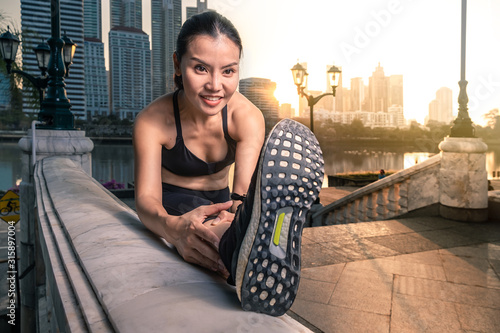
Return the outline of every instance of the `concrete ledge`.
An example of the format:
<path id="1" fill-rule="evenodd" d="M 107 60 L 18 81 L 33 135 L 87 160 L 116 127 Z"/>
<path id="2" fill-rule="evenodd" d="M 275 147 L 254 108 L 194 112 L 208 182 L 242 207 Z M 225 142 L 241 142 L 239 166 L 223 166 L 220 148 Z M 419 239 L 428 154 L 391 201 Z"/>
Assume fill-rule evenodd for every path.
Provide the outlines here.
<path id="1" fill-rule="evenodd" d="M 195 266 L 185 263 L 167 243 L 157 238 L 142 225 L 135 212 L 123 204 L 68 158 L 50 157 L 38 162 L 35 174 L 39 236 L 46 269 L 47 304 L 51 304 L 49 318 L 56 318 L 58 330 L 77 332 L 93 331 L 106 332 L 158 332 L 167 330 L 173 332 L 201 331 L 206 332 L 249 331 L 282 332 L 308 332 L 310 331 L 287 315 L 278 318 L 243 311 L 233 288 L 217 275 Z"/>

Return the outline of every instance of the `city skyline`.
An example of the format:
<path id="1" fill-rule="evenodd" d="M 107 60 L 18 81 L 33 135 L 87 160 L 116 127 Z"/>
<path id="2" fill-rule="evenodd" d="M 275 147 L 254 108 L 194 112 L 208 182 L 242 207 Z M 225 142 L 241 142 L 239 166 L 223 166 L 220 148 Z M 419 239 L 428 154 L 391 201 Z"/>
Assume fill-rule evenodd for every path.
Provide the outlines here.
<path id="1" fill-rule="evenodd" d="M 267 78 L 277 83 L 276 96 L 280 103 L 290 103 L 297 111 L 299 98 L 292 80 L 290 69 L 297 61 L 308 63 L 310 90 L 324 90 L 324 65 L 331 64 L 342 67 L 344 87 L 350 88 L 351 78 L 362 77 L 365 83 L 379 62 L 387 74 L 399 74 L 404 76 L 404 114 L 407 119 L 415 119 L 422 124 L 428 112 L 428 105 L 435 97 L 435 92 L 442 87 L 450 87 L 453 93 L 453 114 L 457 114 L 458 82 L 460 78 L 460 25 L 461 5 L 459 1 L 444 0 L 437 3 L 430 0 L 413 1 L 407 0 L 385 0 L 348 2 L 315 0 L 306 4 L 302 1 L 292 0 L 265 1 L 261 0 L 209 0 L 208 9 L 215 9 L 229 18 L 240 32 L 244 46 L 240 78 L 257 77 Z M 500 108 L 500 69 L 495 62 L 500 56 L 500 23 L 495 19 L 500 13 L 500 3 L 490 0 L 477 0 L 468 3 L 467 20 L 467 43 L 466 78 L 468 82 L 469 112 L 474 123 L 485 124 L 481 116 L 494 108 Z M 143 30 L 151 36 L 151 1 L 143 0 Z M 1 0 L 3 11 L 17 23 L 19 0 L 12 2 Z M 103 0 L 103 36 L 105 40 L 109 29 L 109 0 Z M 196 0 L 183 1 L 182 15 L 185 20 L 186 7 L 196 6 Z"/>

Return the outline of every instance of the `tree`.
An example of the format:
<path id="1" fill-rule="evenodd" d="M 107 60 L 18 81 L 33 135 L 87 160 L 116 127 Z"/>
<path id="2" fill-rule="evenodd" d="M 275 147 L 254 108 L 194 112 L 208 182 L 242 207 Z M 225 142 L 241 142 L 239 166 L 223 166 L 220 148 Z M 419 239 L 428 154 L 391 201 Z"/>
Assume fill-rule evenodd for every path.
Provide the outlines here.
<path id="1" fill-rule="evenodd" d="M 487 124 L 490 128 L 495 129 L 496 129 L 496 127 L 500 125 L 500 113 L 498 108 L 497 108 L 490 110 L 490 111 L 482 116 L 487 122 Z"/>
<path id="2" fill-rule="evenodd" d="M 0 60 L 0 81 L 3 81 L 8 90 L 3 91 L 0 93 L 8 95 L 9 102 L 6 108 L 0 114 L 0 123 L 2 129 L 20 129 L 29 126 L 30 119 L 24 115 L 22 108 L 22 90 L 21 92 L 22 82 L 21 77 L 14 75 L 8 75 L 5 62 L 2 57 Z M 20 38 L 21 34 L 12 21 L 0 10 L 0 33 L 6 31 L 8 25 L 10 32 Z M 12 65 L 12 69 L 20 69 L 16 61 Z M 19 52 L 17 56 L 19 58 Z"/>
<path id="3" fill-rule="evenodd" d="M 356 118 L 351 122 L 351 130 L 354 135 L 360 134 L 363 133 L 364 128 L 365 128 L 363 123 L 360 119 Z"/>

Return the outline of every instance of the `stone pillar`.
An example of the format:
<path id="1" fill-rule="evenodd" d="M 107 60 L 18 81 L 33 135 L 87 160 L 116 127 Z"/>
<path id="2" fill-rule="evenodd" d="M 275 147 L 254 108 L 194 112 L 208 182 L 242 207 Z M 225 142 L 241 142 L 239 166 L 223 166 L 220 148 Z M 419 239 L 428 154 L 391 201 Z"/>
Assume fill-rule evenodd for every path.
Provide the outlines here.
<path id="1" fill-rule="evenodd" d="M 30 129 L 26 137 L 21 138 L 18 145 L 22 151 L 22 181 L 20 185 L 20 203 L 21 207 L 20 218 L 20 262 L 18 274 L 26 274 L 20 282 L 21 296 L 20 302 L 21 310 L 21 332 L 37 332 L 37 305 L 38 301 L 37 286 L 43 286 L 45 282 L 44 265 L 41 261 L 41 256 L 37 255 L 39 244 L 36 237 L 37 231 L 37 217 L 35 213 L 35 206 L 36 202 L 33 178 L 34 169 L 33 165 L 32 152 L 33 133 Z M 36 161 L 51 156 L 66 156 L 81 165 L 85 172 L 91 175 L 91 152 L 93 148 L 93 142 L 85 136 L 85 132 L 76 130 L 50 130 L 38 129 L 35 133 L 36 144 L 35 142 Z"/>
<path id="2" fill-rule="evenodd" d="M 441 167 L 439 175 L 439 184 L 440 192 L 439 196 L 440 206 L 440 215 L 445 218 L 459 221 L 476 222 L 483 222 L 488 220 L 488 193 L 487 184 L 486 157 L 487 146 L 481 139 L 476 138 L 447 137 L 439 146 L 442 156 Z"/>

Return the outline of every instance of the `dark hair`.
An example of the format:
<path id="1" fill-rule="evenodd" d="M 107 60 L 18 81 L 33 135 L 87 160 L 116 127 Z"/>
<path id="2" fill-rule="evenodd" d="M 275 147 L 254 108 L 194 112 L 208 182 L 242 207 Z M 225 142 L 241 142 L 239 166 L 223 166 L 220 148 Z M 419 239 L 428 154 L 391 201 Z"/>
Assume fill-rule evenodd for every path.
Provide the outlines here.
<path id="1" fill-rule="evenodd" d="M 242 51 L 242 44 L 241 39 L 237 30 L 231 22 L 225 17 L 214 11 L 208 11 L 193 16 L 184 22 L 178 36 L 176 46 L 176 53 L 179 63 L 187 50 L 189 43 L 196 37 L 202 35 L 207 35 L 216 38 L 220 35 L 224 35 L 236 44 L 240 51 L 240 58 Z M 183 89 L 182 76 L 175 75 L 174 80 L 175 84 L 178 89 Z"/>

